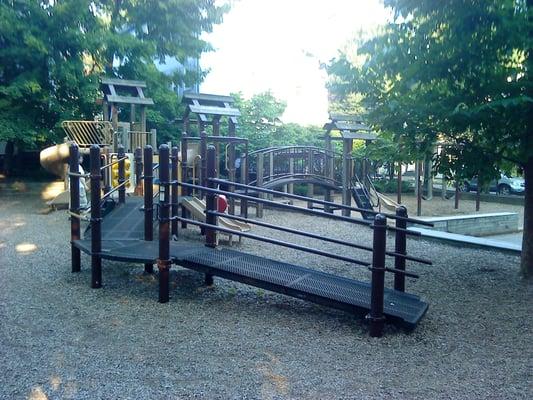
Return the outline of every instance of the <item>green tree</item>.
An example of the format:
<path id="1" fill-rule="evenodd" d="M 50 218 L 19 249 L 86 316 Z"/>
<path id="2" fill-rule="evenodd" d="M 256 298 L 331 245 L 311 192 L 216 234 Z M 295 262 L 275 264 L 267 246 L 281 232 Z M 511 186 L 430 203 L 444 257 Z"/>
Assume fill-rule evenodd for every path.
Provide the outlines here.
<path id="1" fill-rule="evenodd" d="M 210 31 L 213 25 L 220 22 L 228 5 L 216 6 L 214 0 L 0 0 L 0 139 L 31 145 L 60 138 L 59 121 L 66 119 L 92 119 L 97 111 L 95 101 L 99 96 L 98 77 L 103 74 L 128 79 L 149 80 L 151 93 L 147 94 L 156 100 L 157 108 L 149 115 L 159 124 L 177 117 L 177 99 L 171 87 L 194 82 L 201 78 L 196 71 L 181 69 L 170 75 L 165 75 L 156 68 L 155 62 L 164 63 L 173 60 L 186 64 L 189 58 L 196 59 L 203 52 L 209 50 L 209 46 L 201 37 L 202 32 Z"/>
<path id="2" fill-rule="evenodd" d="M 532 11 L 532 0 L 485 0 L 481 1 L 449 0 L 439 1 L 385 0 L 385 5 L 392 8 L 396 19 L 386 26 L 374 38 L 360 43 L 357 59 L 353 54 L 343 54 L 330 64 L 329 71 L 332 76 L 332 89 L 341 95 L 354 92 L 362 95 L 370 122 L 383 131 L 389 132 L 411 147 L 427 151 L 438 139 L 446 144 L 438 162 L 442 172 L 462 177 L 476 172 L 482 181 L 490 180 L 498 170 L 514 163 L 524 170 L 526 184 L 524 233 L 521 270 L 525 275 L 533 276 L 533 149 L 531 79 Z"/>
<path id="3" fill-rule="evenodd" d="M 321 128 L 312 126 L 305 127 L 295 123 L 283 123 L 281 119 L 286 107 L 286 103 L 275 98 L 271 92 L 266 92 L 257 94 L 248 99 L 244 99 L 241 93 L 231 95 L 236 99 L 235 106 L 241 110 L 241 117 L 239 118 L 238 135 L 249 139 L 250 147 L 251 151 L 264 148 L 276 146 L 303 145 L 311 145 L 324 146 L 320 138 L 324 134 Z"/>

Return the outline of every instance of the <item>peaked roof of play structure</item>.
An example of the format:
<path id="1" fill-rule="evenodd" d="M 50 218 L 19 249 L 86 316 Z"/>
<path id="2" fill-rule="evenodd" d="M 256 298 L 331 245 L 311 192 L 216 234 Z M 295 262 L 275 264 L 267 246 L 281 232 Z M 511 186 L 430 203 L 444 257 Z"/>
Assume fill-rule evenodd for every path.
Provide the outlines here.
<path id="1" fill-rule="evenodd" d="M 142 81 L 126 80 L 104 77 L 100 79 L 100 87 L 104 95 L 104 101 L 108 103 L 135 104 L 133 105 L 154 105 L 153 100 L 144 96 L 143 89 L 147 87 L 145 82 Z"/>
<path id="2" fill-rule="evenodd" d="M 340 139 L 349 139 L 372 140 L 376 140 L 377 135 L 371 131 L 370 127 L 363 123 L 362 119 L 358 116 L 354 115 L 347 115 L 330 113 L 330 120 L 332 121 L 326 123 L 323 128 L 326 130 L 326 135 L 330 135 L 331 131 L 335 130 L 340 131 L 341 137 Z"/>
<path id="3" fill-rule="evenodd" d="M 233 123 L 237 124 L 237 117 L 241 115 L 239 110 L 233 107 L 234 99 L 230 96 L 216 95 L 210 94 L 185 92 L 181 102 L 186 105 L 185 118 L 190 114 L 196 114 L 200 121 L 207 122 L 208 120 L 208 115 L 215 117 L 227 116 Z"/>

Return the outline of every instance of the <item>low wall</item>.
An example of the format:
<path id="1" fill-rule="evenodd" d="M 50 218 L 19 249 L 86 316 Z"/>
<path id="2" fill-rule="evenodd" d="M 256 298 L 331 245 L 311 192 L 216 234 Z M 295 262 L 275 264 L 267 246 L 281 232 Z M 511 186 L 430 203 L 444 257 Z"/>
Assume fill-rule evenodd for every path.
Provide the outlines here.
<path id="1" fill-rule="evenodd" d="M 440 217 L 423 218 L 425 221 L 434 223 L 434 227 L 426 229 L 431 229 L 446 232 L 474 236 L 483 236 L 515 232 L 519 230 L 519 222 L 518 213 L 504 212 L 499 213 L 494 213 Z"/>

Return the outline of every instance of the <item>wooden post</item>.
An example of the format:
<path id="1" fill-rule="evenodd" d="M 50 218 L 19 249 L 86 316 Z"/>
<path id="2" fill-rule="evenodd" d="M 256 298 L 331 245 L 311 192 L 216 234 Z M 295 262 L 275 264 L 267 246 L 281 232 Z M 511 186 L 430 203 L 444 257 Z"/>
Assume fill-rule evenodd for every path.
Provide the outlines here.
<path id="1" fill-rule="evenodd" d="M 416 178 L 415 187 L 417 202 L 417 216 L 421 216 L 421 206 L 422 194 L 420 178 L 421 174 L 421 166 L 420 161 L 416 161 L 415 168 L 415 172 Z"/>
<path id="2" fill-rule="evenodd" d="M 228 155 L 227 153 L 229 167 L 228 176 L 228 180 L 232 182 L 236 182 L 236 178 L 235 157 L 236 159 L 235 143 L 231 142 L 228 148 Z M 228 198 L 228 212 L 233 215 L 235 212 L 235 201 L 233 197 Z M 234 186 L 230 185 L 231 186 L 227 189 L 231 192 L 233 192 L 235 188 Z"/>
<path id="3" fill-rule="evenodd" d="M 314 154 L 313 149 L 309 149 L 308 152 L 308 174 L 313 175 L 314 173 L 313 169 L 314 165 Z M 307 187 L 307 197 L 309 198 L 313 198 L 314 194 L 314 185 L 312 184 L 308 184 Z M 312 209 L 314 205 L 315 204 L 311 201 L 307 201 L 307 207 L 308 209 Z"/>
<path id="4" fill-rule="evenodd" d="M 206 186 L 206 180 L 207 158 L 207 152 L 208 148 L 207 143 L 207 134 L 203 129 L 200 134 L 201 141 L 200 144 L 201 165 L 200 172 L 200 177 L 199 181 L 201 186 Z M 206 195 L 202 190 L 200 193 L 202 199 Z"/>
<path id="5" fill-rule="evenodd" d="M 264 170 L 263 172 L 264 164 L 264 153 L 258 153 L 257 156 L 257 171 L 256 186 L 258 187 L 262 187 L 263 185 L 263 178 Z M 256 217 L 261 218 L 263 217 L 263 204 L 259 202 L 258 202 L 256 206 Z M 264 193 L 258 193 L 258 197 L 261 199 L 264 198 Z"/>
<path id="6" fill-rule="evenodd" d="M 405 231 L 399 230 L 395 232 L 395 253 L 401 255 L 406 255 L 406 235 Z M 395 274 L 394 279 L 394 289 L 400 291 L 405 292 L 405 275 L 401 274 Z M 401 257 L 395 257 L 395 269 L 405 271 L 406 267 L 406 262 L 405 258 Z M 396 208 L 396 216 L 403 218 L 407 218 L 407 208 L 401 205 Z M 407 224 L 406 220 L 402 219 L 396 219 L 396 228 L 407 229 Z"/>
<path id="7" fill-rule="evenodd" d="M 141 105 L 140 108 L 140 130 L 141 132 L 145 132 L 147 131 L 146 122 L 146 109 L 145 105 Z"/>
<path id="8" fill-rule="evenodd" d="M 100 184 L 101 176 L 100 147 L 94 143 L 90 149 L 90 174 L 91 196 L 91 275 L 91 288 L 100 288 L 102 284 L 101 255 L 101 196 L 101 188 Z"/>
<path id="9" fill-rule="evenodd" d="M 153 150 L 151 146 L 147 145 L 144 149 L 144 240 L 149 241 L 153 241 Z M 153 273 L 153 263 L 145 263 L 144 269 L 146 273 Z"/>
<path id="10" fill-rule="evenodd" d="M 289 172 L 291 176 L 294 175 L 294 159 L 293 154 L 289 154 L 290 159 L 289 160 Z M 288 185 L 288 193 L 293 194 L 294 192 L 294 185 L 295 184 L 291 183 L 289 184 Z"/>
<path id="11" fill-rule="evenodd" d="M 159 147 L 159 174 L 160 186 L 159 209 L 159 248 L 157 264 L 159 271 L 159 303 L 167 303 L 169 299 L 169 272 L 171 265 L 169 250 L 170 232 L 169 210 L 170 206 L 169 161 L 169 148 L 165 143 Z"/>
<path id="12" fill-rule="evenodd" d="M 216 115 L 214 116 L 213 117 L 212 122 L 213 136 L 219 136 L 220 134 L 220 116 Z M 216 153 L 216 157 L 217 173 L 216 177 L 219 178 L 220 176 L 219 165 L 220 167 L 220 155 L 221 157 L 220 144 L 218 143 L 215 144 Z"/>
<path id="13" fill-rule="evenodd" d="M 79 186 L 80 182 L 80 177 L 76 175 L 70 175 L 69 178 L 70 183 L 69 187 L 70 193 L 70 211 L 72 214 L 70 215 L 71 229 L 71 266 L 72 272 L 80 272 L 81 268 L 81 260 L 80 249 L 74 246 L 73 242 L 81 238 L 80 219 L 73 214 L 79 215 L 80 211 L 80 190 Z M 79 150 L 77 145 L 74 143 L 69 146 L 69 169 L 71 173 L 79 174 Z"/>
<path id="14" fill-rule="evenodd" d="M 179 160 L 178 155 L 179 152 L 178 147 L 174 146 L 171 150 L 171 178 L 172 182 L 171 195 L 171 215 L 174 219 L 172 221 L 171 225 L 172 231 L 172 235 L 177 236 L 178 234 L 178 221 L 174 218 L 178 216 L 178 187 L 177 183 L 178 179 L 178 164 Z"/>
<path id="15" fill-rule="evenodd" d="M 216 150 L 214 146 L 210 146 L 207 150 L 207 186 L 210 188 L 215 188 L 215 185 L 211 179 L 216 177 Z M 206 194 L 206 223 L 215 226 L 217 225 L 217 216 L 210 213 L 217 210 L 216 194 L 208 191 Z M 215 248 L 217 244 L 217 230 L 210 228 L 205 228 L 206 236 L 206 246 L 208 247 Z M 205 274 L 205 284 L 209 286 L 213 284 L 213 276 L 210 274 Z"/>
<path id="16" fill-rule="evenodd" d="M 351 155 L 352 141 L 348 139 L 343 139 L 343 163 L 342 167 L 343 171 L 342 182 L 343 187 L 342 192 L 342 204 L 346 206 L 351 206 L 351 196 L 350 190 L 352 173 L 351 172 Z M 349 209 L 342 209 L 342 216 L 350 216 L 351 213 Z"/>
<path id="17" fill-rule="evenodd" d="M 459 207 L 460 193 L 459 184 L 459 183 L 456 179 L 455 184 L 455 194 L 454 205 L 454 209 L 458 209 Z"/>
<path id="18" fill-rule="evenodd" d="M 181 160 L 182 169 L 181 178 L 182 182 L 188 183 L 188 166 L 187 168 L 188 159 L 187 155 L 188 149 L 188 136 L 187 131 L 182 132 L 181 145 Z M 191 188 L 181 187 L 182 196 L 189 196 L 191 193 Z M 189 213 L 185 206 L 181 206 L 182 217 L 189 218 Z M 185 221 L 181 221 L 181 226 L 184 230 L 187 228 L 187 224 Z M 188 123 L 188 116 L 187 118 L 187 125 Z M 191 182 L 194 184 L 196 182 Z M 185 120 L 184 123 L 185 126 Z"/>
<path id="19" fill-rule="evenodd" d="M 370 337 L 382 337 L 385 318 L 383 313 L 384 307 L 384 286 L 385 264 L 386 236 L 386 230 L 387 220 L 385 216 L 381 214 L 377 214 L 374 219 L 373 248 L 371 288 L 371 310 L 367 317 L 370 322 Z"/>
<path id="20" fill-rule="evenodd" d="M 126 181 L 125 176 L 125 150 L 123 145 L 118 145 L 118 151 L 117 155 L 119 160 L 118 165 L 118 185 L 121 185 L 118 191 L 118 201 L 121 205 L 125 203 L 126 193 L 126 185 L 122 185 Z"/>

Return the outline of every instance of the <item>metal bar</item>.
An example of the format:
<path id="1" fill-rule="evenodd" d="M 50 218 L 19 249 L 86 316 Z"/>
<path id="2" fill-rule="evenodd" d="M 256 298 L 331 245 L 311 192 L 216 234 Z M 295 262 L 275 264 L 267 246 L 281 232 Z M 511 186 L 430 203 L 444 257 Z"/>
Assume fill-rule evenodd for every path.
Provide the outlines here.
<path id="1" fill-rule="evenodd" d="M 361 212 L 361 211 L 376 215 L 380 213 L 378 212 L 345 205 L 311 198 L 294 194 L 282 193 L 283 197 L 285 197 L 305 201 L 311 201 L 318 204 L 336 207 L 339 209 L 349 209 L 353 211 Z M 400 217 L 394 214 L 385 213 L 381 213 L 388 218 L 395 219 L 404 219 L 405 221 L 420 225 L 430 226 L 434 226 L 434 224 L 429 222 L 407 217 Z M 255 186 L 232 182 L 232 185 L 238 188 L 243 188 L 271 194 L 280 195 L 280 192 Z M 214 178 L 214 182 L 220 184 L 231 184 L 228 181 Z"/>
<path id="2" fill-rule="evenodd" d="M 123 155 L 124 156 L 120 157 L 120 152 L 117 159 L 106 164 L 100 167 L 101 170 L 103 170 L 110 167 L 115 164 L 119 163 L 127 159 L 128 159 L 128 157 Z"/>
<path id="3" fill-rule="evenodd" d="M 367 317 L 370 322 L 370 337 L 382 337 L 385 318 L 383 313 L 384 305 L 384 287 L 385 265 L 386 231 L 387 220 L 385 216 L 377 214 L 374 219 L 373 253 L 372 266 L 371 293 L 371 310 Z"/>
<path id="4" fill-rule="evenodd" d="M 70 172 L 69 170 L 68 174 L 69 176 L 76 177 L 80 178 L 81 177 L 85 178 L 90 177 L 90 174 L 86 173 L 82 174 L 80 173 Z M 77 144 L 73 144 L 70 146 L 75 145 Z"/>
<path id="5" fill-rule="evenodd" d="M 175 145 L 171 150 L 171 178 L 174 182 L 178 180 L 178 149 Z M 171 192 L 171 216 L 178 216 L 178 185 L 172 185 Z M 178 220 L 173 220 L 171 225 L 171 229 L 172 235 L 178 235 Z"/>
<path id="6" fill-rule="evenodd" d="M 112 194 L 126 185 L 129 182 L 125 181 L 123 182 L 115 187 L 114 187 L 107 192 L 101 197 L 101 201 L 100 204 L 102 204 L 102 201 L 109 197 Z"/>
<path id="7" fill-rule="evenodd" d="M 80 272 L 81 268 L 81 254 L 79 249 L 73 245 L 73 241 L 81 239 L 80 217 L 78 214 L 80 210 L 80 187 L 79 189 L 80 178 L 78 173 L 70 174 L 69 184 L 70 194 L 70 215 L 75 218 L 70 218 L 71 224 L 71 268 L 72 272 Z M 79 171 L 79 150 L 77 144 L 71 144 L 69 148 L 69 165 L 70 171 Z"/>
<path id="8" fill-rule="evenodd" d="M 217 210 L 217 201 L 214 193 L 206 193 L 206 210 L 208 213 L 206 216 L 206 224 L 212 226 L 216 226 L 218 222 L 216 215 L 212 213 Z M 207 161 L 206 170 L 208 178 L 212 178 L 216 176 L 217 170 L 216 150 L 214 146 L 209 146 L 207 150 Z M 208 247 L 215 248 L 217 244 L 217 233 L 215 229 L 209 228 L 205 230 L 206 235 L 206 246 Z M 213 284 L 213 275 L 205 274 L 205 284 L 209 286 Z M 210 188 L 213 188 L 214 183 L 209 179 L 207 181 Z"/>
<path id="9" fill-rule="evenodd" d="M 118 190 L 119 194 L 118 201 L 121 205 L 125 203 L 126 193 L 126 184 L 128 183 L 125 178 L 125 159 L 128 159 L 125 156 L 125 151 L 124 147 L 121 143 L 118 147 L 118 159 L 119 157 L 118 164 Z"/>
<path id="10" fill-rule="evenodd" d="M 169 149 L 168 145 L 164 144 L 159 147 L 160 177 L 159 221 L 159 256 L 157 262 L 159 273 L 159 303 L 165 303 L 169 301 L 169 272 L 171 264 L 169 248 L 170 234 L 170 228 L 169 213 L 170 205 L 169 164 Z"/>
<path id="11" fill-rule="evenodd" d="M 148 144 L 144 149 L 144 240 L 149 241 L 153 241 L 153 148 Z M 153 263 L 145 263 L 144 267 L 145 273 L 153 273 Z"/>
<path id="12" fill-rule="evenodd" d="M 102 237 L 101 232 L 101 218 L 100 195 L 101 187 L 100 183 L 101 179 L 100 158 L 100 147 L 95 144 L 90 147 L 90 163 L 91 205 L 91 276 L 91 288 L 100 288 L 102 284 L 102 273 L 101 266 L 102 262 L 100 252 L 101 254 L 101 241 Z"/>
<path id="13" fill-rule="evenodd" d="M 236 220 L 285 232 L 295 234 L 329 242 L 347 246 L 367 251 L 373 251 L 372 247 L 344 241 L 337 239 L 325 237 L 321 235 L 310 232 L 298 230 L 286 227 L 284 227 L 242 217 L 235 215 L 227 214 L 216 211 L 212 211 L 206 210 L 206 214 L 212 213 L 212 214 L 217 216 Z M 405 254 L 387 251 L 386 255 L 391 257 L 400 258 L 428 265 L 432 265 L 431 261 Z M 418 277 L 417 275 L 413 274 L 412 277 Z"/>
<path id="14" fill-rule="evenodd" d="M 88 221 L 90 221 L 90 218 L 87 217 L 87 215 L 85 215 L 73 212 L 74 211 L 68 211 L 68 214 L 75 217 L 75 218 L 82 219 Z M 78 271 L 71 271 L 74 272 L 80 272 Z M 76 239 L 70 239 L 73 240 L 78 240 Z"/>
<path id="15" fill-rule="evenodd" d="M 406 237 L 405 232 L 398 230 L 395 235 L 395 253 L 402 255 L 406 255 Z M 401 275 L 396 275 L 394 281 L 394 289 L 400 291 L 405 292 L 405 277 Z M 395 259 L 395 269 L 405 271 L 406 267 L 405 257 L 396 256 Z M 407 217 L 407 209 L 403 206 L 399 206 L 396 210 L 396 215 L 403 217 Z M 405 230 L 406 226 L 406 221 L 402 219 L 396 221 L 396 226 Z"/>
<path id="16" fill-rule="evenodd" d="M 371 263 L 347 257 L 328 253 L 324 251 L 294 244 L 278 240 L 257 235 L 251 234 L 217 226 L 207 224 L 189 219 L 186 219 L 188 223 L 202 227 L 207 229 L 210 228 L 215 230 L 248 238 L 260 241 L 294 249 L 318 255 L 352 263 L 363 266 L 370 266 Z M 185 218 L 180 217 L 176 217 L 180 221 Z"/>

